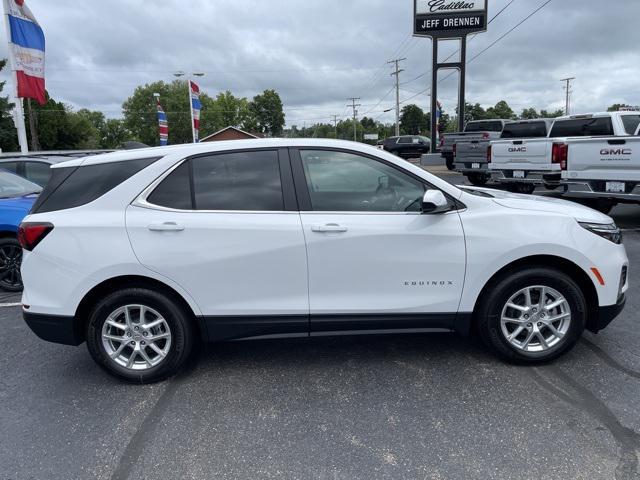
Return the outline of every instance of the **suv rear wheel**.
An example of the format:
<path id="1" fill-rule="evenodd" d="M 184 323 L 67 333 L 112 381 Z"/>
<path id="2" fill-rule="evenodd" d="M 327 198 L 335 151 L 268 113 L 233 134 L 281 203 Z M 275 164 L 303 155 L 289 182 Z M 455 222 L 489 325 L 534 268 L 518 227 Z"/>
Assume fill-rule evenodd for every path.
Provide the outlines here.
<path id="1" fill-rule="evenodd" d="M 22 291 L 23 287 L 22 279 L 20 270 L 22 258 L 22 248 L 18 241 L 14 238 L 2 238 L 0 241 L 0 289 L 11 292 L 17 292 Z"/>
<path id="2" fill-rule="evenodd" d="M 583 332 L 586 320 L 586 300 L 579 286 L 568 276 L 561 271 L 545 267 L 533 267 L 503 277 L 496 283 L 488 288 L 478 310 L 478 324 L 480 336 L 489 348 L 503 358 L 522 363 L 536 363 L 549 361 L 558 357 L 572 348 Z"/>
<path id="3" fill-rule="evenodd" d="M 482 186 L 486 185 L 490 178 L 490 176 L 486 174 L 482 173 L 468 173 L 467 177 L 471 184 L 477 186 Z"/>
<path id="4" fill-rule="evenodd" d="M 141 383 L 148 383 L 162 380 L 178 372 L 186 363 L 193 349 L 194 335 L 192 324 L 185 312 L 171 299 L 160 293 L 143 288 L 127 288 L 111 294 L 97 303 L 90 317 L 87 333 L 87 343 L 90 354 L 101 367 L 110 373 L 126 381 Z"/>

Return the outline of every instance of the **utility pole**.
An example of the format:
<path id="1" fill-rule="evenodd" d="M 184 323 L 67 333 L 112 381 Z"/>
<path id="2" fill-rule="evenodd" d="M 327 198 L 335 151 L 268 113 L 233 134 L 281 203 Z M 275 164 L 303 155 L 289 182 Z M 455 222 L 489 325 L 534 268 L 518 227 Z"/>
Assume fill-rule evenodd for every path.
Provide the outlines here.
<path id="1" fill-rule="evenodd" d="M 395 65 L 395 71 L 390 76 L 395 76 L 396 88 L 396 118 L 395 135 L 398 136 L 400 135 L 400 129 L 399 125 L 400 115 L 400 109 L 399 86 L 399 74 L 405 70 L 399 68 L 399 62 L 406 60 L 406 58 L 402 58 L 389 61 L 386 63 Z"/>
<path id="2" fill-rule="evenodd" d="M 336 139 L 338 138 L 337 129 L 337 115 L 332 115 L 334 124 L 335 138 Z"/>
<path id="3" fill-rule="evenodd" d="M 564 78 L 559 81 L 566 82 L 566 86 L 564 88 L 566 91 L 566 98 L 565 115 L 570 115 L 570 96 L 572 92 L 571 87 L 571 81 L 575 79 L 575 77 L 571 77 L 567 78 Z"/>
<path id="4" fill-rule="evenodd" d="M 354 103 L 361 98 L 359 97 L 351 97 L 347 99 L 351 101 L 351 104 L 347 104 L 347 107 L 351 107 L 353 110 L 353 115 L 354 137 L 354 141 L 357 141 L 357 128 L 356 124 L 357 108 L 358 107 L 362 105 Z"/>

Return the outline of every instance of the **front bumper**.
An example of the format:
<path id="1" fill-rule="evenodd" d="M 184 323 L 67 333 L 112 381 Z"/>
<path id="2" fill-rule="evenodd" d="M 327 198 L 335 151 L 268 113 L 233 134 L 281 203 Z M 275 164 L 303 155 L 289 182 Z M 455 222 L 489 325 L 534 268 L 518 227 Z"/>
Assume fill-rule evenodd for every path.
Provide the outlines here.
<path id="1" fill-rule="evenodd" d="M 605 328 L 621 313 L 625 306 L 626 302 L 626 298 L 625 294 L 621 294 L 616 304 L 608 306 L 603 306 L 599 307 L 596 318 L 593 318 L 589 325 L 586 328 L 594 333 L 597 333 Z"/>
<path id="2" fill-rule="evenodd" d="M 77 346 L 84 342 L 84 338 L 73 316 L 60 316 L 34 313 L 23 310 L 23 318 L 31 330 L 40 338 L 50 342 L 68 345 Z"/>
<path id="3" fill-rule="evenodd" d="M 570 181 L 565 180 L 564 183 L 566 186 L 566 195 L 577 198 L 600 198 L 615 199 L 635 203 L 640 203 L 640 185 L 633 182 L 625 182 L 626 186 L 625 192 L 606 192 L 606 181 L 596 180 Z"/>
<path id="4" fill-rule="evenodd" d="M 559 186 L 561 182 L 561 175 L 559 172 L 539 171 L 524 171 L 525 178 L 514 178 L 514 170 L 491 170 L 491 174 L 492 180 L 501 183 L 522 183 L 540 185 L 544 185 Z"/>

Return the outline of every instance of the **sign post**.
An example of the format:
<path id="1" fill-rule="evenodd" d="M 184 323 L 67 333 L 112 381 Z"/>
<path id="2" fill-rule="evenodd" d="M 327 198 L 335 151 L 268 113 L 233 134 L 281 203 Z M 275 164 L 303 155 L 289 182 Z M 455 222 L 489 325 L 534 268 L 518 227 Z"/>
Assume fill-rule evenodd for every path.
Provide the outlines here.
<path id="1" fill-rule="evenodd" d="M 455 69 L 459 71 L 458 119 L 459 131 L 464 129 L 465 102 L 466 52 L 467 35 L 487 30 L 487 0 L 468 0 L 464 1 L 444 0 L 414 0 L 414 17 L 413 36 L 430 37 L 432 41 L 432 75 L 431 98 L 431 133 L 432 151 L 437 148 L 436 115 L 438 97 L 437 92 L 438 71 L 442 69 Z M 460 57 L 458 62 L 448 62 L 438 63 L 438 43 L 440 39 L 456 39 L 460 39 Z"/>

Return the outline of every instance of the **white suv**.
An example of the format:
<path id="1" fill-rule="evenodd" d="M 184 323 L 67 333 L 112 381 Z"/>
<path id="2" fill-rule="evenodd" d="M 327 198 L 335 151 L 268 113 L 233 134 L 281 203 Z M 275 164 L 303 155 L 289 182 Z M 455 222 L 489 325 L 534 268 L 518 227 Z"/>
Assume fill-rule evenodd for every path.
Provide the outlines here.
<path id="1" fill-rule="evenodd" d="M 606 326 L 622 309 L 627 288 L 627 259 L 620 232 L 609 217 L 590 209 L 560 200 L 522 196 L 484 189 L 460 189 L 388 153 L 363 144 L 326 140 L 281 140 L 271 139 L 199 144 L 112 153 L 54 165 L 50 182 L 21 226 L 19 236 L 25 251 L 22 265 L 24 317 L 31 329 L 44 340 L 74 345 L 86 341 L 92 357 L 109 372 L 130 381 L 149 382 L 167 377 L 184 365 L 198 341 L 343 334 L 442 331 L 479 334 L 489 347 L 503 358 L 526 363 L 551 360 L 571 349 L 585 328 L 596 332 Z"/>

